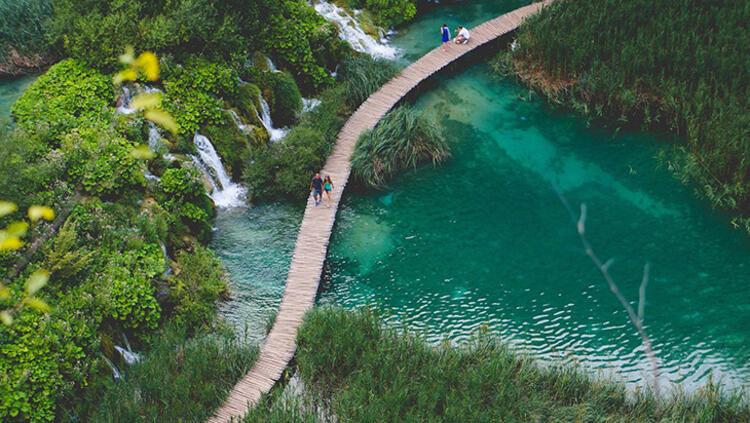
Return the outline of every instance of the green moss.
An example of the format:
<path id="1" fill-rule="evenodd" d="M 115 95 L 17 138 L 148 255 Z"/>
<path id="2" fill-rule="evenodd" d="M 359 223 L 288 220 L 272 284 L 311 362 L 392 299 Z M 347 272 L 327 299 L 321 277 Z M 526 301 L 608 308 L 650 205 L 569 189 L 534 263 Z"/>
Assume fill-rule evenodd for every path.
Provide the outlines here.
<path id="1" fill-rule="evenodd" d="M 245 84 L 240 84 L 238 90 L 238 94 L 234 102 L 237 106 L 238 112 L 244 119 L 254 125 L 258 126 L 262 125 L 258 116 L 261 109 L 261 101 L 260 103 L 261 90 L 257 85 L 250 83 Z"/>
<path id="2" fill-rule="evenodd" d="M 302 96 L 293 78 L 290 74 L 283 72 L 272 73 L 273 102 L 271 105 L 271 116 L 274 122 L 277 127 L 287 126 L 295 122 L 298 115 L 302 108 Z"/>

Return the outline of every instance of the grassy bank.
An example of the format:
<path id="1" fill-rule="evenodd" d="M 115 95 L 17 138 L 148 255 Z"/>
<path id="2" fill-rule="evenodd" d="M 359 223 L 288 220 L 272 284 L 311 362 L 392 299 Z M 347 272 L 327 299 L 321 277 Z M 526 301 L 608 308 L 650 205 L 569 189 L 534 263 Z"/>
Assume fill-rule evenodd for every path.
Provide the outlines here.
<path id="1" fill-rule="evenodd" d="M 666 130 L 676 135 L 680 141 L 675 148 L 664 156 L 664 163 L 684 182 L 689 182 L 716 207 L 730 210 L 738 216 L 732 223 L 750 230 L 750 107 L 747 81 L 750 77 L 750 69 L 746 64 L 750 56 L 746 47 L 750 32 L 746 23 L 750 18 L 750 10 L 743 0 L 716 2 L 682 0 L 670 2 L 628 1 L 559 0 L 526 21 L 519 30 L 515 49 L 498 57 L 497 66 L 502 73 L 515 75 L 554 102 L 565 104 L 595 119 L 623 127 L 643 127 Z"/>
<path id="2" fill-rule="evenodd" d="M 376 314 L 366 310 L 352 312 L 329 308 L 317 308 L 308 314 L 298 336 L 297 370 L 312 397 L 326 406 L 324 415 L 310 408 L 312 403 L 304 398 L 282 404 L 271 401 L 252 411 L 246 418 L 245 422 L 263 422 L 322 421 L 328 415 L 332 421 L 375 422 L 417 421 L 421 422 L 556 421 L 637 422 L 736 422 L 750 420 L 750 408 L 736 396 L 722 394 L 716 386 L 709 386 L 692 395 L 682 394 L 656 403 L 648 391 L 638 391 L 629 396 L 624 386 L 613 381 L 594 378 L 570 366 L 541 366 L 529 358 L 514 352 L 486 336 L 480 336 L 469 347 L 459 348 L 448 345 L 430 346 L 416 336 L 384 328 Z"/>

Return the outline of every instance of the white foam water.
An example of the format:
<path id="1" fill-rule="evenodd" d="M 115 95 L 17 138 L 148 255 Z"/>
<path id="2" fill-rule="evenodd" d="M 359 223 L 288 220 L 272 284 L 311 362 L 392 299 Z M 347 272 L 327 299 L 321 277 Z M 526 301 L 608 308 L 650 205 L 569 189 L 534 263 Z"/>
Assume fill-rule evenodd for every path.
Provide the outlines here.
<path id="1" fill-rule="evenodd" d="M 193 140 L 199 155 L 198 157 L 191 155 L 191 159 L 208 178 L 214 189 L 210 196 L 218 208 L 229 208 L 243 206 L 245 203 L 246 190 L 242 186 L 233 182 L 228 175 L 215 149 L 208 138 L 196 132 Z"/>
<path id="2" fill-rule="evenodd" d="M 275 128 L 272 119 L 271 120 L 270 108 L 268 104 L 262 96 L 260 98 L 262 113 L 258 116 L 261 122 L 269 134 L 271 142 L 277 142 L 284 138 L 289 131 L 289 129 L 285 128 Z"/>
<path id="3" fill-rule="evenodd" d="M 309 99 L 303 98 L 302 101 L 303 102 L 303 106 L 302 113 L 307 113 L 311 111 L 320 105 L 323 102 L 321 100 L 313 98 Z"/>
<path id="4" fill-rule="evenodd" d="M 395 59 L 399 53 L 398 49 L 387 44 L 387 40 L 383 39 L 377 40 L 363 31 L 359 23 L 354 16 L 348 14 L 346 10 L 335 5 L 324 1 L 321 1 L 314 5 L 314 9 L 320 14 L 328 20 L 333 22 L 338 26 L 340 38 L 348 42 L 354 50 L 369 54 L 374 57 L 389 59 Z M 359 13 L 356 10 L 355 15 Z"/>

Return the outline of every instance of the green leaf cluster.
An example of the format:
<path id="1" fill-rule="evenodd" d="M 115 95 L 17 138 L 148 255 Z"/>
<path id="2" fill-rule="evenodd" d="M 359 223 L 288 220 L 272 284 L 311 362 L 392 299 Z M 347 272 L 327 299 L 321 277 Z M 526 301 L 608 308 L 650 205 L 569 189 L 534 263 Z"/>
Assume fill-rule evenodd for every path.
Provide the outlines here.
<path id="1" fill-rule="evenodd" d="M 160 189 L 157 195 L 160 205 L 168 212 L 171 226 L 175 227 L 174 233 L 185 233 L 187 228 L 203 240 L 208 240 L 210 233 L 210 220 L 213 216 L 213 210 L 211 202 L 206 193 L 201 181 L 199 172 L 191 167 L 167 169 L 162 176 Z"/>
<path id="2" fill-rule="evenodd" d="M 11 107 L 11 112 L 21 127 L 30 131 L 42 130 L 49 131 L 56 138 L 76 127 L 98 124 L 109 119 L 111 115 L 110 105 L 113 99 L 113 89 L 109 78 L 73 59 L 66 59 L 51 67 L 48 72 L 38 78 Z"/>

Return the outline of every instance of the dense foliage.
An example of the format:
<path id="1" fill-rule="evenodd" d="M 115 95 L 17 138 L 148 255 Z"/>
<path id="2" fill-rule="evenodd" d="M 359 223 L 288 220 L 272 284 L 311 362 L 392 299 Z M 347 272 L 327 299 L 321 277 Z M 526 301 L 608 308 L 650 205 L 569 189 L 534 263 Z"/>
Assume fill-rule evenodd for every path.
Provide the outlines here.
<path id="1" fill-rule="evenodd" d="M 745 216 L 744 225 L 750 231 L 750 99 L 747 41 L 750 37 L 750 30 L 746 24 L 750 17 L 748 3 L 741 0 L 721 2 L 682 0 L 670 2 L 628 1 L 561 0 L 554 2 L 540 13 L 528 19 L 519 31 L 516 50 L 500 57 L 501 68 L 516 74 L 555 101 L 566 102 L 585 113 L 624 125 L 630 124 L 669 129 L 683 140 L 676 159 L 668 155 L 668 165 L 684 181 L 692 180 L 714 205 L 736 211 Z"/>
<path id="2" fill-rule="evenodd" d="M 401 106 L 388 113 L 373 130 L 363 133 L 358 140 L 351 159 L 353 177 L 371 188 L 384 188 L 388 180 L 404 170 L 414 169 L 419 165 L 426 163 L 438 164 L 450 157 L 450 149 L 437 122 L 424 117 L 421 113 L 409 106 Z"/>
<path id="3" fill-rule="evenodd" d="M 346 0 L 347 6 L 358 9 L 366 9 L 373 13 L 376 18 L 376 23 L 382 26 L 391 27 L 399 25 L 409 21 L 417 14 L 417 0 Z"/>
<path id="4" fill-rule="evenodd" d="M 100 73 L 75 60 L 67 59 L 55 65 L 24 92 L 23 96 L 12 106 L 11 112 L 22 127 L 33 132 L 39 130 L 48 131 L 55 139 L 65 134 L 72 128 L 97 124 L 107 118 L 108 108 L 114 97 L 111 80 Z"/>
<path id="5" fill-rule="evenodd" d="M 25 307 L 14 314 L 13 325 L 0 325 L 0 397 L 0 421 L 88 420 L 89 407 L 108 389 L 117 390 L 123 387 L 111 382 L 112 372 L 105 359 L 122 369 L 127 366 L 114 347 L 126 333 L 137 350 L 150 343 L 152 332 L 169 321 L 187 326 L 191 335 L 215 324 L 215 304 L 227 290 L 222 265 L 201 243 L 209 240 L 213 207 L 196 170 L 185 160 L 155 160 L 161 165 L 152 167 L 162 178 L 148 182 L 144 175 L 147 163 L 134 154 L 136 146 L 145 142 L 149 127 L 140 115 L 116 115 L 112 79 L 71 58 L 56 65 L 34 83 L 12 108 L 19 125 L 0 135 L 0 181 L 0 198 L 18 203 L 22 211 L 31 204 L 45 204 L 56 210 L 59 218 L 49 224 L 38 224 L 30 228 L 32 241 L 16 251 L 0 253 L 0 267 L 8 294 L 0 299 L 3 309 L 26 295 L 25 279 L 37 269 L 50 270 L 50 281 L 40 295 L 52 308 L 47 314 Z M 173 383 L 189 377 L 207 388 L 187 398 L 196 402 L 180 408 L 177 397 L 156 397 L 147 412 L 186 419 L 206 411 L 243 370 L 239 363 L 248 358 L 246 349 L 222 346 L 223 341 L 207 339 L 168 345 L 188 351 L 184 362 L 168 364 L 166 348 L 145 356 L 143 368 L 151 368 L 147 374 L 134 370 L 132 382 L 144 390 L 156 369 L 173 366 Z M 224 106 L 223 96 L 232 97 L 237 84 L 231 71 L 222 66 L 191 62 L 183 68 L 174 67 L 170 78 L 210 97 L 195 108 Z M 19 211 L 2 218 L 1 224 L 20 219 Z M 166 414 L 161 406 L 167 400 L 176 405 Z M 117 411 L 131 416 L 124 406 Z M 180 148 L 179 143 L 167 147 Z"/>
<path id="6" fill-rule="evenodd" d="M 275 58 L 281 66 L 291 71 L 305 90 L 319 89 L 332 81 L 326 69 L 334 69 L 337 60 L 349 49 L 338 37 L 335 27 L 327 22 L 302 0 L 235 0 L 223 2 L 204 0 L 182 0 L 167 2 L 116 0 L 57 0 L 49 37 L 70 55 L 90 65 L 109 71 L 116 69 L 116 59 L 128 45 L 155 51 L 159 55 L 171 54 L 179 61 L 185 61 L 194 56 L 202 56 L 216 62 L 232 62 L 259 49 Z"/>
<path id="7" fill-rule="evenodd" d="M 734 422 L 750 420 L 750 408 L 738 396 L 722 395 L 716 386 L 708 386 L 697 395 L 676 394 L 657 403 L 647 390 L 628 392 L 623 385 L 604 379 L 595 379 L 570 366 L 541 366 L 529 358 L 508 349 L 481 333 L 468 347 L 458 348 L 446 343 L 433 347 L 412 334 L 384 328 L 376 314 L 366 310 L 350 312 L 339 309 L 319 308 L 308 313 L 298 338 L 297 371 L 315 402 L 267 407 L 258 407 L 245 418 L 246 422 L 344 421 L 365 422 L 407 421 L 424 422 L 556 421 L 637 422 L 694 421 L 711 422 Z M 311 413 L 316 404 L 323 406 L 323 413 Z"/>
<path id="8" fill-rule="evenodd" d="M 85 421 L 98 422 L 204 422 L 235 383 L 249 369 L 257 350 L 243 345 L 226 330 L 211 334 L 201 333 L 192 337 L 186 326 L 173 324 L 156 334 L 150 339 L 143 359 L 125 372 L 122 379 L 104 382 L 99 396 L 84 405 Z"/>

